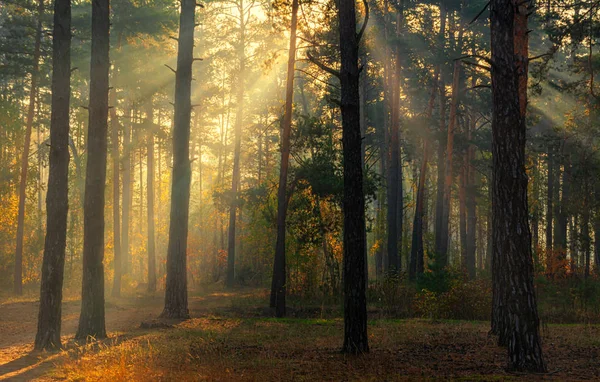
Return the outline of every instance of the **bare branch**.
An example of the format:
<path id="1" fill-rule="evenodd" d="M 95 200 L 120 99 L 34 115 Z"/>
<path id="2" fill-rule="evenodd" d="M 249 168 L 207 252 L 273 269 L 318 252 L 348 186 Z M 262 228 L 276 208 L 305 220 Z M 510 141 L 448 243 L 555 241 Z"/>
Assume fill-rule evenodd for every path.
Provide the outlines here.
<path id="1" fill-rule="evenodd" d="M 470 21 L 468 25 L 470 26 L 472 24 L 476 21 L 477 21 L 480 16 L 486 11 L 490 4 L 490 1 L 488 1 L 481 11 Z"/>
<path id="2" fill-rule="evenodd" d="M 330 74 L 340 79 L 340 75 L 339 71 L 337 71 L 327 66 L 321 62 L 316 58 L 309 52 L 307 52 L 307 58 L 321 69 Z"/>
<path id="3" fill-rule="evenodd" d="M 368 23 L 369 17 L 369 9 L 368 2 L 367 0 L 363 0 L 363 2 L 365 9 L 365 16 L 363 24 L 357 36 L 357 44 L 359 43 L 365 31 L 366 27 Z"/>
<path id="4" fill-rule="evenodd" d="M 168 64 L 164 64 L 164 66 L 171 70 L 172 72 L 176 74 L 177 73 L 175 69 L 174 69 L 170 66 Z"/>

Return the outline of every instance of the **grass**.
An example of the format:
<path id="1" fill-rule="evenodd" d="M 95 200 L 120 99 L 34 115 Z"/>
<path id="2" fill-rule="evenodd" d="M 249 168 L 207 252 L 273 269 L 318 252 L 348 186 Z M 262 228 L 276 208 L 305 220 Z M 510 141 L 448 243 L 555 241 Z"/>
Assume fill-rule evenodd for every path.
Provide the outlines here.
<path id="1" fill-rule="evenodd" d="M 70 380 L 127 381 L 199 381 L 203 380 L 228 381 L 238 380 L 285 381 L 326 381 L 435 380 L 440 378 L 458 380 L 507 380 L 520 378 L 504 371 L 505 351 L 495 346 L 493 339 L 487 337 L 488 324 L 481 322 L 456 321 L 446 322 L 422 320 L 378 320 L 370 322 L 369 329 L 371 353 L 360 356 L 349 356 L 339 353 L 343 323 L 340 319 L 304 319 L 240 318 L 209 316 L 185 321 L 174 328 L 148 332 L 139 332 L 137 336 L 113 345 L 104 345 L 94 349 L 82 350 L 65 358 L 54 372 L 54 377 Z M 600 328 L 596 326 L 582 326 L 577 329 L 551 325 L 545 345 L 546 354 L 553 374 L 549 376 L 529 376 L 528 379 L 549 378 L 564 380 L 598 377 L 598 342 L 591 339 L 600 335 Z"/>

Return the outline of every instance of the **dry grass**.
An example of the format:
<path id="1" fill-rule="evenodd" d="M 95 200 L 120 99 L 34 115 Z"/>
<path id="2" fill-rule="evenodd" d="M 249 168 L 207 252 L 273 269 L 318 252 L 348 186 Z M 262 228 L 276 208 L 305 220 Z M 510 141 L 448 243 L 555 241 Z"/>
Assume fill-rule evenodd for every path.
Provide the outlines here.
<path id="1" fill-rule="evenodd" d="M 476 322 L 434 322 L 422 320 L 380 320 L 372 322 L 369 326 L 371 353 L 356 357 L 339 354 L 343 324 L 340 320 L 304 319 L 238 319 L 211 316 L 189 320 L 172 329 L 151 332 L 115 345 L 71 355 L 54 373 L 55 378 L 72 380 L 123 381 L 240 381 L 312 381 L 321 380 L 336 381 L 427 380 L 434 379 L 477 380 L 507 380 L 522 377 L 504 372 L 505 351 L 496 347 L 491 339 L 487 337 L 488 324 Z M 551 326 L 544 346 L 552 374 L 528 376 L 529 379 L 579 380 L 600 378 L 598 356 L 600 328 L 595 326 Z"/>

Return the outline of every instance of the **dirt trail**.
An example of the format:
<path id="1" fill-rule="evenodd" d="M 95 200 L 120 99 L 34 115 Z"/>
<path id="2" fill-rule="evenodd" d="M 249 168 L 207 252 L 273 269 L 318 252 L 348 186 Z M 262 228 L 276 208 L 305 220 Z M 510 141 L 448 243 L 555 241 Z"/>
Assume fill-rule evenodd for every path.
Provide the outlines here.
<path id="1" fill-rule="evenodd" d="M 33 351 L 33 344 L 37 327 L 38 302 L 10 302 L 0 304 L 0 381 L 27 381 L 40 378 L 53 366 L 57 355 Z M 142 321 L 156 320 L 161 311 L 164 303 L 163 296 L 154 297 L 134 297 L 114 299 L 108 299 L 106 303 L 106 326 L 110 337 L 129 334 L 137 329 Z M 223 293 L 209 293 L 199 296 L 190 296 L 189 301 L 190 316 L 197 317 L 231 306 L 231 298 L 237 294 Z M 77 329 L 80 310 L 80 301 L 71 300 L 63 302 L 62 315 L 62 326 L 63 344 L 67 344 L 74 336 Z"/>

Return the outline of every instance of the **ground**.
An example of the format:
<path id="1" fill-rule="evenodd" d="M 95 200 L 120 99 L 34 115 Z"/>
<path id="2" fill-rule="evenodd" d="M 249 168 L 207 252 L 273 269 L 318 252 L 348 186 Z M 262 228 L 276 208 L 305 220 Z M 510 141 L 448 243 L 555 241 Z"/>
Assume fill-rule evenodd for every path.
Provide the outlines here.
<path id="1" fill-rule="evenodd" d="M 362 356 L 347 356 L 339 353 L 342 339 L 343 321 L 328 314 L 320 314 L 318 309 L 291 311 L 297 317 L 280 320 L 269 317 L 269 310 L 264 308 L 269 296 L 265 290 L 238 290 L 233 292 L 209 291 L 190 296 L 190 321 L 160 321 L 166 327 L 139 328 L 142 322 L 155 324 L 163 302 L 161 297 L 129 297 L 107 301 L 107 328 L 110 333 L 109 339 L 89 345 L 73 343 L 72 338 L 76 330 L 80 302 L 68 299 L 63 306 L 63 331 L 66 350 L 58 353 L 32 352 L 38 304 L 33 301 L 0 301 L 0 380 L 22 381 L 37 380 L 167 381 L 242 380 L 278 381 L 415 380 L 447 379 L 464 380 L 600 380 L 600 325 L 544 325 L 544 349 L 550 372 L 545 375 L 528 375 L 510 374 L 504 371 L 506 351 L 497 347 L 487 334 L 489 326 L 487 322 L 376 319 L 369 323 L 370 353 Z"/>

